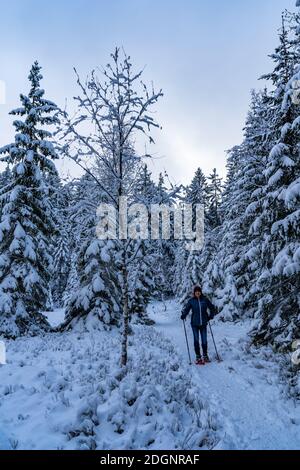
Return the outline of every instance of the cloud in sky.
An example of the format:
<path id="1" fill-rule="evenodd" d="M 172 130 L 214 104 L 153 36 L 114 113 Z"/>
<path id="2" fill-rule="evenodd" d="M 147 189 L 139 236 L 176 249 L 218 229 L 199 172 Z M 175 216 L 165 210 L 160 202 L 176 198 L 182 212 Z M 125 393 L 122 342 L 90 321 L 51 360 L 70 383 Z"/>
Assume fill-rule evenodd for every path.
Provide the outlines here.
<path id="1" fill-rule="evenodd" d="M 67 97 L 69 103 L 77 92 L 73 70 L 74 65 L 83 77 L 92 69 L 108 62 L 110 53 L 117 44 L 123 46 L 138 68 L 145 66 L 144 76 L 146 81 L 152 80 L 157 88 L 163 88 L 165 95 L 156 108 L 158 119 L 164 130 L 155 133 L 156 145 L 152 148 L 155 158 L 150 167 L 155 175 L 165 168 L 173 181 L 187 183 L 199 165 L 208 174 L 214 166 L 225 176 L 225 150 L 240 142 L 250 96 L 250 88 L 262 86 L 256 81 L 259 76 L 269 70 L 272 65 L 267 55 L 272 52 L 277 43 L 276 29 L 280 26 L 280 14 L 285 8 L 294 9 L 294 0 L 213 0 L 109 0 L 53 0 L 47 3 L 36 0 L 11 0 L 1 6 L 0 53 L 0 79 L 6 83 L 6 104 L 0 106 L 0 146 L 10 142 L 13 136 L 12 119 L 6 114 L 18 104 L 18 94 L 28 90 L 27 76 L 32 62 L 37 59 L 43 67 L 44 87 L 48 98 L 63 106 Z M 66 161 L 59 165 L 65 174 L 71 167 Z"/>

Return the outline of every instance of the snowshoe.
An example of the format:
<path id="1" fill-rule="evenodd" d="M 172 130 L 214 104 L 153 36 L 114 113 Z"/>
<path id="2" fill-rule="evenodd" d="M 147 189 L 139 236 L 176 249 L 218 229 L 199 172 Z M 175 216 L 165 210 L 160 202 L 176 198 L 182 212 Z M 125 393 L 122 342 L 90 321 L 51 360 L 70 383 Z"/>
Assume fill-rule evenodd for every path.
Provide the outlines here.
<path id="1" fill-rule="evenodd" d="M 197 358 L 199 359 L 196 359 L 196 365 L 205 365 L 205 361 L 201 358 Z"/>

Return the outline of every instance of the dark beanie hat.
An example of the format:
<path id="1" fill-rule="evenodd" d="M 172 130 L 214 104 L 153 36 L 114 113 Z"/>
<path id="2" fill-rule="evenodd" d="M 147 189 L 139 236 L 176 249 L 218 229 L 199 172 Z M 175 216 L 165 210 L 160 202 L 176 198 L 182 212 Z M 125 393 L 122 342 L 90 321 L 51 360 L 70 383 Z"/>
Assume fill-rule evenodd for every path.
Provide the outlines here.
<path id="1" fill-rule="evenodd" d="M 194 287 L 194 296 L 196 292 L 199 291 L 202 293 L 202 289 L 201 286 L 198 285 Z"/>

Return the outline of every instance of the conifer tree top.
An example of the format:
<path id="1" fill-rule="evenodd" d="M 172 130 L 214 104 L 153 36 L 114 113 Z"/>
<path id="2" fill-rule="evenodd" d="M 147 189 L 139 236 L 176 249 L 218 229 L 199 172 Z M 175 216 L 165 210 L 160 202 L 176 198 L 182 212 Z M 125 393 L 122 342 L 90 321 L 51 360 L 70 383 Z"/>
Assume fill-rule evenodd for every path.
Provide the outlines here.
<path id="1" fill-rule="evenodd" d="M 15 169 L 18 174 L 24 174 L 31 166 L 31 172 L 34 167 L 53 173 L 57 172 L 51 160 L 58 159 L 53 143 L 51 141 L 52 133 L 46 128 L 59 123 L 58 115 L 59 110 L 55 103 L 44 98 L 45 91 L 40 86 L 40 82 L 42 78 L 41 67 L 36 60 L 30 70 L 28 77 L 30 84 L 30 89 L 28 95 L 20 94 L 21 107 L 13 109 L 10 114 L 16 116 L 21 116 L 24 118 L 14 120 L 13 124 L 16 130 L 15 138 L 15 142 L 0 148 L 0 154 L 4 154 L 0 160 L 10 165 L 17 165 Z"/>

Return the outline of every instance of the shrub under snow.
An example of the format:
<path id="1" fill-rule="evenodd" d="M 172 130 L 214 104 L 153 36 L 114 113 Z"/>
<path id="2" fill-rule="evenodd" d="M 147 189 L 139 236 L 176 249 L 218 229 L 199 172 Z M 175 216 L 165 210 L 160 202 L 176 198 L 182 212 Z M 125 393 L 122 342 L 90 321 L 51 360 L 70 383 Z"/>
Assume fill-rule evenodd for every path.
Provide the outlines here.
<path id="1" fill-rule="evenodd" d="M 48 334 L 43 338 L 31 338 L 30 343 L 24 338 L 8 343 L 8 365 L 2 368 L 3 380 L 0 386 L 0 415 L 4 417 L 5 433 L 2 440 L 19 449 L 166 449 L 212 449 L 220 438 L 218 432 L 219 425 L 215 416 L 210 413 L 208 403 L 202 401 L 199 390 L 193 382 L 190 371 L 185 371 L 171 343 L 152 327 L 134 325 L 134 334 L 130 338 L 130 355 L 126 371 L 119 367 L 120 349 L 120 338 L 117 332 Z"/>

